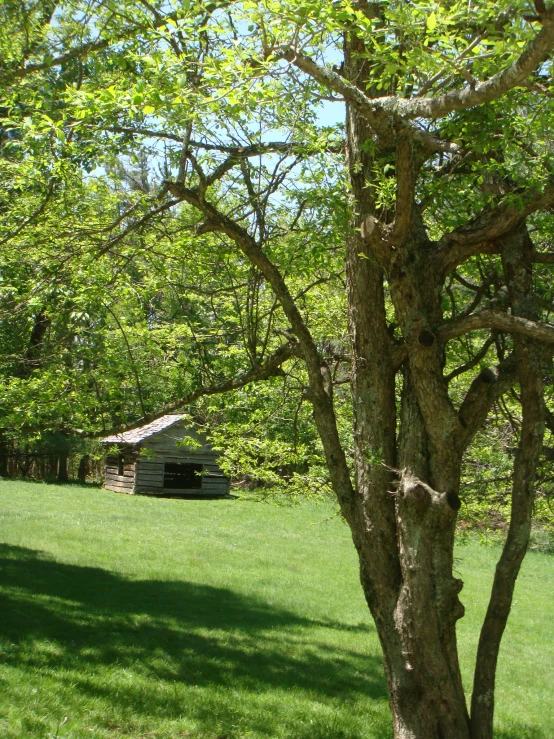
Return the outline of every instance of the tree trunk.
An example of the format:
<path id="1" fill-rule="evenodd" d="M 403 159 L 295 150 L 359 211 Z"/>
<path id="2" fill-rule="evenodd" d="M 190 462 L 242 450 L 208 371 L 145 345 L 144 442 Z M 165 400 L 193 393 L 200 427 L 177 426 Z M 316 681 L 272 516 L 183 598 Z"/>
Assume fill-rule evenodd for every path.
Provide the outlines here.
<path id="1" fill-rule="evenodd" d="M 80 459 L 77 476 L 79 481 L 83 483 L 86 482 L 86 478 L 89 471 L 89 455 L 85 455 Z"/>
<path id="2" fill-rule="evenodd" d="M 32 458 L 30 457 L 27 449 L 25 453 L 21 467 L 22 477 L 28 477 L 30 469 L 32 462 Z"/>
<path id="3" fill-rule="evenodd" d="M 373 615 L 383 650 L 395 739 L 469 739 L 469 721 L 457 658 L 455 627 L 456 620 L 463 615 L 463 608 L 457 599 L 463 583 L 451 576 L 451 552 L 447 549 L 439 552 L 435 533 L 439 528 L 450 529 L 456 515 L 449 504 L 447 494 L 437 492 L 406 469 L 399 480 L 396 497 L 399 560 L 402 574 L 396 601 L 391 609 L 388 598 L 375 598 L 376 567 L 361 556 L 361 579 L 367 602 Z M 360 538 L 366 541 L 371 537 L 366 531 L 354 532 L 354 539 Z"/>
<path id="4" fill-rule="evenodd" d="M 8 461 L 9 451 L 7 443 L 6 443 L 3 431 L 0 430 L 0 477 L 9 477 L 8 465 Z"/>
<path id="5" fill-rule="evenodd" d="M 58 482 L 68 482 L 68 455 L 65 453 L 61 453 L 58 458 L 58 465 L 57 478 Z"/>
<path id="6" fill-rule="evenodd" d="M 58 457 L 54 455 L 50 455 L 48 458 L 48 463 L 47 467 L 46 476 L 53 479 L 57 476 L 58 462 Z"/>
<path id="7" fill-rule="evenodd" d="M 457 598 L 463 583 L 452 576 L 453 531 L 456 515 L 450 494 L 438 492 L 415 475 L 406 465 L 397 483 L 395 501 L 397 528 L 397 547 L 401 576 L 392 608 L 388 599 L 375 597 L 376 566 L 374 562 L 364 566 L 362 557 L 361 578 L 367 601 L 375 621 L 383 650 L 395 739 L 469 739 L 469 720 L 458 661 L 455 625 L 465 610 Z M 413 467 L 425 470 L 428 466 L 426 450 L 427 442 L 421 418 L 409 389 L 409 376 L 403 419 L 410 418 L 411 428 L 404 427 L 399 450 L 404 463 L 408 454 L 412 457 Z M 365 529 L 366 542 L 372 534 Z"/>
<path id="8" fill-rule="evenodd" d="M 409 196 L 404 217 L 410 225 L 404 236 L 403 252 L 411 255 L 405 264 L 400 258 L 400 244 L 396 252 L 398 263 L 396 272 L 378 263 L 379 236 L 373 242 L 372 223 L 379 217 L 371 185 L 378 156 L 394 156 L 395 151 L 365 145 L 374 137 L 370 128 L 353 106 L 347 105 L 347 159 L 352 196 L 351 231 L 347 245 L 348 312 L 352 342 L 352 390 L 354 417 L 355 484 L 355 514 L 349 522 L 359 557 L 362 587 L 377 628 L 384 655 L 395 739 L 469 739 L 469 721 L 457 655 L 455 625 L 464 612 L 457 596 L 463 584 L 452 576 L 454 532 L 462 454 L 453 454 L 449 435 L 456 422 L 455 415 L 444 399 L 448 395 L 442 378 L 443 348 L 418 343 L 418 338 L 432 320 L 440 325 L 442 317 L 424 260 L 430 244 Z M 414 348 L 415 366 L 405 364 L 399 431 L 397 439 L 393 327 L 387 325 L 385 302 L 385 268 L 391 296 L 398 299 L 397 312 L 404 319 L 403 336 Z M 364 84 L 372 57 L 361 38 L 346 34 L 344 75 L 371 95 Z M 413 377 L 431 385 L 440 407 L 425 409 L 435 425 L 444 421 L 445 433 L 430 441 Z M 379 5 L 361 4 L 369 15 L 381 12 Z M 419 292 L 413 286 L 422 283 Z"/>
<path id="9" fill-rule="evenodd" d="M 504 548 L 496 569 L 490 600 L 480 636 L 475 669 L 471 713 L 471 739 L 490 739 L 493 731 L 495 677 L 500 644 L 511 608 L 516 579 L 528 546 L 531 528 L 536 470 L 543 444 L 545 413 L 542 373 L 542 348 L 534 341 L 522 336 L 514 335 L 514 346 L 520 386 L 522 413 L 521 435 L 514 463 L 510 525 Z M 536 320 L 535 306 L 532 297 L 532 256 L 533 246 L 525 227 L 504 238 L 502 253 L 504 272 L 513 314 Z"/>
<path id="10" fill-rule="evenodd" d="M 45 308 L 43 308 L 34 316 L 33 326 L 29 340 L 27 349 L 24 356 L 19 363 L 14 372 L 14 376 L 23 379 L 28 379 L 35 367 L 39 366 L 40 362 L 40 353 L 48 330 L 50 326 L 50 319 L 45 312 Z"/>

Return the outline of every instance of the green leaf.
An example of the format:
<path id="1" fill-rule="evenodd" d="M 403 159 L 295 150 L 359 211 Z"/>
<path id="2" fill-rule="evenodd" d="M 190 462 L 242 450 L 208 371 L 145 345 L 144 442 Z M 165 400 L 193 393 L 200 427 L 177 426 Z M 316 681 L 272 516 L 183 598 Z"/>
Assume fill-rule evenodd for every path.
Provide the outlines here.
<path id="1" fill-rule="evenodd" d="M 143 109 L 143 113 L 147 115 L 151 114 L 155 112 L 155 108 L 154 107 L 150 105 L 146 105 Z"/>
<path id="2" fill-rule="evenodd" d="M 436 27 L 437 23 L 437 20 L 435 12 L 433 11 L 427 20 L 427 31 L 432 32 L 433 32 Z"/>

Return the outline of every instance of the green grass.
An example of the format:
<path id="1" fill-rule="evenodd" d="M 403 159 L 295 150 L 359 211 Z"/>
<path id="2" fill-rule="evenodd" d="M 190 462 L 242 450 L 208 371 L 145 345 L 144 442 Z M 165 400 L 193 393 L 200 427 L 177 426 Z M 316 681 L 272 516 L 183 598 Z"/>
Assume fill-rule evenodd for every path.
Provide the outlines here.
<path id="1" fill-rule="evenodd" d="M 379 644 L 357 583 L 356 560 L 346 527 L 324 505 L 304 504 L 288 508 L 237 500 L 201 501 L 124 496 L 94 488 L 0 481 L 0 720 L 0 737 L 114 738 L 135 737 L 210 739 L 266 738 L 323 739 L 385 739 L 392 735 Z M 499 665 L 497 722 L 499 739 L 552 739 L 551 687 L 554 562 L 551 555 L 531 553 L 525 563 Z M 460 625 L 460 649 L 467 682 L 497 550 L 471 542 L 458 549 L 458 567 L 467 585 L 462 593 L 469 614 Z"/>

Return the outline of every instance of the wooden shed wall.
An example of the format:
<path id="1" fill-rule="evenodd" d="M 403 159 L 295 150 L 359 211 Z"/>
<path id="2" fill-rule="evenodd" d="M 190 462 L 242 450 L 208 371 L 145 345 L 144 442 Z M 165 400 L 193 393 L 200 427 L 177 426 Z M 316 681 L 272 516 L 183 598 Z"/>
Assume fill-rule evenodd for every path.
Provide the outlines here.
<path id="1" fill-rule="evenodd" d="M 156 455 L 152 460 L 145 456 L 141 456 L 137 461 L 135 484 L 135 492 L 165 495 L 173 493 L 178 494 L 206 495 L 226 495 L 229 490 L 229 479 L 223 475 L 217 463 L 217 455 L 206 442 L 202 434 L 194 430 L 177 424 L 141 442 L 141 447 Z M 189 463 L 202 464 L 204 468 L 201 489 L 188 490 L 164 488 L 164 463 Z M 201 445 L 193 450 L 177 444 L 187 436 L 194 439 Z"/>
<path id="2" fill-rule="evenodd" d="M 229 490 L 229 480 L 221 472 L 215 461 L 215 455 L 198 454 L 194 455 L 188 454 L 180 456 L 176 455 L 158 454 L 155 460 L 140 459 L 137 468 L 135 487 L 135 492 L 140 493 L 148 492 L 166 495 L 171 493 L 201 495 L 226 495 Z M 203 464 L 204 472 L 202 476 L 202 488 L 189 490 L 164 488 L 164 466 L 166 462 L 183 464 L 190 463 Z"/>
<path id="3" fill-rule="evenodd" d="M 137 457 L 136 452 L 130 449 L 123 449 L 122 454 L 124 459 L 123 470 L 123 475 L 119 475 L 119 461 L 118 456 L 109 456 L 106 458 L 104 487 L 115 492 L 121 492 L 131 494 L 135 492 L 135 476 Z"/>

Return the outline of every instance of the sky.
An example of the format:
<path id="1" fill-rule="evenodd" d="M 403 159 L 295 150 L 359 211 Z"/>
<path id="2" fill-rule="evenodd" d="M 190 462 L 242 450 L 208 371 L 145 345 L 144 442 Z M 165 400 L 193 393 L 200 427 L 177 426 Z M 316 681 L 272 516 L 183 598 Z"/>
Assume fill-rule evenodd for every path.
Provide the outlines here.
<path id="1" fill-rule="evenodd" d="M 345 104 L 342 102 L 323 101 L 321 108 L 319 110 L 318 120 L 321 126 L 328 126 L 335 125 L 339 123 L 344 123 L 345 119 Z"/>

